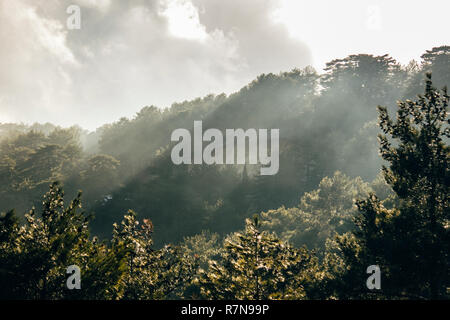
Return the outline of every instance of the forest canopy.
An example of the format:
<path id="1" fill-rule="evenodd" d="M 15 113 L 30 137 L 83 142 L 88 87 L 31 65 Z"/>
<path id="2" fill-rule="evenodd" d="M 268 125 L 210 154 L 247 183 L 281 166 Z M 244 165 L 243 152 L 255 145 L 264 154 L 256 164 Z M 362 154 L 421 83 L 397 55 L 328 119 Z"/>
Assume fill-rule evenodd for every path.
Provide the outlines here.
<path id="1" fill-rule="evenodd" d="M 450 82 L 450 46 L 442 46 L 426 51 L 419 62 L 402 65 L 388 55 L 358 54 L 330 61 L 321 75 L 311 67 L 272 74 L 263 74 L 237 92 L 229 95 L 221 94 L 175 103 L 169 109 L 145 106 L 132 119 L 124 118 L 89 132 L 77 126 L 62 128 L 49 123 L 29 125 L 0 123 L 0 299 L 448 299 L 450 287 L 449 261 L 449 127 L 447 86 Z M 172 132 L 179 128 L 193 129 L 194 121 L 202 121 L 204 130 L 208 128 L 280 128 L 279 172 L 272 176 L 260 176 L 258 165 L 175 165 L 170 158 Z M 65 287 L 66 269 L 70 265 L 80 265 L 83 284 L 82 290 L 69 290 Z M 366 286 L 366 268 L 371 265 L 379 265 L 383 279 L 382 290 L 370 291 Z"/>

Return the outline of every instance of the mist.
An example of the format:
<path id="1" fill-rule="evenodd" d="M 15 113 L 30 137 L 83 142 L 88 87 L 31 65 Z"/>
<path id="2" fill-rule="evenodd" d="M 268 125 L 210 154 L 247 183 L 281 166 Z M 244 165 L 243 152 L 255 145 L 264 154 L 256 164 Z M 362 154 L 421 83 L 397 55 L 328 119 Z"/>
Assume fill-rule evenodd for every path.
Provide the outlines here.
<path id="1" fill-rule="evenodd" d="M 441 19 L 447 3 L 436 14 L 433 0 L 424 10 L 414 2 L 390 7 L 382 0 L 376 6 L 364 1 L 353 2 L 353 10 L 327 1 L 306 5 L 280 0 L 153 0 L 121 1 L 104 0 L 52 1 L 6 0 L 0 2 L 0 205 L 0 284 L 0 298 L 76 299 L 358 299 L 448 298 L 448 138 L 448 95 L 445 88 L 450 84 L 450 50 L 446 19 Z M 384 292 L 367 291 L 359 277 L 366 276 L 367 261 L 379 263 L 391 281 Z M 62 271 L 75 263 L 89 266 L 82 288 L 90 291 L 69 292 L 61 288 Z M 71 4 L 80 7 L 80 30 L 67 27 L 67 9 Z M 261 272 L 271 280 L 261 284 L 245 283 Z M 436 270 L 423 276 L 415 285 L 408 281 L 424 270 Z M 109 274 L 111 279 L 98 279 L 98 275 Z M 50 278 L 51 288 L 41 288 Z M 233 288 L 229 281 L 242 281 Z M 296 9 L 306 10 L 297 16 Z"/>

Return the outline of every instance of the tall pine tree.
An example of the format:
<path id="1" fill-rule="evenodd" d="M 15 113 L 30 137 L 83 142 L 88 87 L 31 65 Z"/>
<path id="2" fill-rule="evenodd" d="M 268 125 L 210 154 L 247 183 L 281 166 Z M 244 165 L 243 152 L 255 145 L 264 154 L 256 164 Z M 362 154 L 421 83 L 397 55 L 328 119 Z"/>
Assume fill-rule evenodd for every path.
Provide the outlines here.
<path id="1" fill-rule="evenodd" d="M 361 214 L 356 219 L 357 229 L 354 233 L 342 236 L 337 239 L 345 262 L 349 267 L 341 279 L 340 295 L 363 297 L 368 295 L 368 291 L 365 287 L 366 269 L 369 265 L 379 264 L 382 274 L 382 286 L 381 297 L 394 298 L 415 298 L 438 299 L 446 297 L 446 290 L 450 286 L 449 267 L 449 246 L 450 242 L 449 221 L 449 154 L 448 139 L 450 135 L 449 122 L 447 110 L 449 98 L 445 87 L 441 92 L 432 87 L 431 74 L 427 74 L 425 95 L 419 95 L 416 101 L 407 100 L 398 102 L 397 120 L 391 120 L 385 107 L 379 107 L 380 126 L 384 134 L 379 136 L 381 157 L 390 164 L 382 169 L 386 181 L 392 188 L 398 198 L 397 205 L 392 209 L 386 209 L 374 194 L 357 203 Z M 356 282 L 357 291 L 349 288 Z"/>

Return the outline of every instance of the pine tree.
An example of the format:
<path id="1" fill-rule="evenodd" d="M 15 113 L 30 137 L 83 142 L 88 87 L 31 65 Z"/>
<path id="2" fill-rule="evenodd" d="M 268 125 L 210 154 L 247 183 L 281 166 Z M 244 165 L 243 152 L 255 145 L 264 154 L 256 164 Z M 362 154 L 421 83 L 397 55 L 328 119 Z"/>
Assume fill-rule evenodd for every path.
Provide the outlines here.
<path id="1" fill-rule="evenodd" d="M 312 282 L 317 268 L 317 260 L 305 248 L 297 249 L 282 241 L 272 234 L 259 230 L 259 220 L 256 216 L 252 219 L 247 219 L 245 232 L 238 232 L 228 237 L 224 243 L 224 251 L 219 260 L 212 260 L 208 270 L 204 272 L 200 281 L 203 297 L 209 299 L 299 299 L 306 298 L 305 286 Z"/>
<path id="2" fill-rule="evenodd" d="M 81 211 L 81 193 L 65 207 L 64 202 L 64 193 L 59 183 L 51 183 L 49 191 L 45 194 L 40 214 L 34 208 L 25 215 L 26 223 L 21 226 L 13 210 L 0 217 L 0 259 L 2 263 L 0 270 L 0 298 L 15 299 L 111 299 L 120 298 L 123 290 L 120 286 L 120 280 L 125 270 L 124 265 L 125 252 L 123 246 L 118 245 L 110 248 L 95 238 L 91 239 L 89 235 L 88 226 L 90 216 Z M 69 290 L 66 286 L 67 275 L 66 270 L 69 265 L 76 265 L 80 267 L 82 284 L 82 290 Z"/>
<path id="3" fill-rule="evenodd" d="M 153 241 L 151 236 L 153 232 L 153 226 L 150 220 L 144 218 L 141 224 L 137 219 L 135 211 L 129 210 L 127 215 L 125 215 L 120 225 L 114 223 L 113 239 L 112 243 L 116 245 L 123 245 L 127 251 L 127 268 L 124 276 L 121 281 L 125 289 L 122 298 L 127 299 L 166 299 L 183 291 L 186 286 L 188 286 L 195 274 L 197 267 L 197 262 L 195 258 L 188 257 L 182 250 L 180 246 L 166 245 L 162 248 L 157 250 L 152 248 Z"/>
<path id="4" fill-rule="evenodd" d="M 378 198 L 372 194 L 366 199 L 357 203 L 360 213 L 356 220 L 357 230 L 351 235 L 346 235 L 337 239 L 349 270 L 343 277 L 351 282 L 354 278 L 360 285 L 355 295 L 360 297 L 367 294 L 364 283 L 366 267 L 373 264 L 380 264 L 383 280 L 382 294 L 386 297 L 430 298 L 435 299 L 445 297 L 447 288 L 450 284 L 449 269 L 450 262 L 449 257 L 450 231 L 449 226 L 449 148 L 447 143 L 450 136 L 449 122 L 447 110 L 449 98 L 445 87 L 441 92 L 432 87 L 431 74 L 427 74 L 425 94 L 414 101 L 408 100 L 398 102 L 397 121 L 392 121 L 385 107 L 379 107 L 380 126 L 384 134 L 379 136 L 381 157 L 390 164 L 382 168 L 386 182 L 391 186 L 398 199 L 398 204 L 392 209 L 385 208 Z M 348 291 L 350 285 L 348 282 L 341 288 L 341 292 Z"/>

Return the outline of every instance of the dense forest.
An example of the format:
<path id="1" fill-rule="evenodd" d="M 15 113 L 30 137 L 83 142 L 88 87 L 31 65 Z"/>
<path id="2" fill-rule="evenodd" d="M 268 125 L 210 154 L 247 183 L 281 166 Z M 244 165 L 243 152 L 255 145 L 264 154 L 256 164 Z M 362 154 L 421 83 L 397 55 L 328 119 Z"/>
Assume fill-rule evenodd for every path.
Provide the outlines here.
<path id="1" fill-rule="evenodd" d="M 219 94 L 173 104 L 169 109 L 146 105 L 132 119 L 124 118 L 89 132 L 77 126 L 62 128 L 49 123 L 31 125 L 7 123 L 0 124 L 0 299 L 446 299 L 450 298 L 449 161 L 449 143 L 450 134 L 446 85 L 450 84 L 450 45 L 426 50 L 420 61 L 402 65 L 388 55 L 379 56 L 360 54 L 330 61 L 322 74 L 310 67 L 274 74 L 263 74 L 237 92 L 229 95 Z M 278 175 L 259 176 L 259 165 L 174 165 L 170 158 L 172 131 L 178 128 L 192 129 L 194 120 L 203 120 L 203 128 L 280 128 L 280 162 Z M 82 290 L 68 290 L 66 269 L 70 264 L 81 267 Z M 366 285 L 367 266 L 378 265 L 381 272 L 381 290 L 369 290 Z"/>

